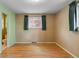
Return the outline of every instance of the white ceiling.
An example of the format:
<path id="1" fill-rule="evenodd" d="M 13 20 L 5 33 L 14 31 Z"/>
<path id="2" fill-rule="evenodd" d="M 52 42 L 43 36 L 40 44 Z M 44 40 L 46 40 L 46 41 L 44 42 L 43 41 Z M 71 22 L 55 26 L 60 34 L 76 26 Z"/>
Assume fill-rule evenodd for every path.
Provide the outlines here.
<path id="1" fill-rule="evenodd" d="M 13 11 L 17 13 L 55 13 L 59 11 L 64 7 L 69 4 L 69 3 L 73 1 L 74 0 L 40 0 L 39 2 L 35 1 L 37 2 L 33 2 L 32 0 L 0 0 L 0 2 L 4 4 L 8 7 Z"/>

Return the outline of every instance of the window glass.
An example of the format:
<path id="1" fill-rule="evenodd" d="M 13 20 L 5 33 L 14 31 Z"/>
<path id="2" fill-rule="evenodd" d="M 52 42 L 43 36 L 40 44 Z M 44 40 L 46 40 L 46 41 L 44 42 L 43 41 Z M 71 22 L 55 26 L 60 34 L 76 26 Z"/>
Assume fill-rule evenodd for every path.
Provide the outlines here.
<path id="1" fill-rule="evenodd" d="M 41 16 L 29 16 L 29 17 L 28 21 L 29 19 L 28 23 L 29 21 L 28 25 L 29 23 L 28 27 L 31 28 L 42 28 L 42 20 Z"/>

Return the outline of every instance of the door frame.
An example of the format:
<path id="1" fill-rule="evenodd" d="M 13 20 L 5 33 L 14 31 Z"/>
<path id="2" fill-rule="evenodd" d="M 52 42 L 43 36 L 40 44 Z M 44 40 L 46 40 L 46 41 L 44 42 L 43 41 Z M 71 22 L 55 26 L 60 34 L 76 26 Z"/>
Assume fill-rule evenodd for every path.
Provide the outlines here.
<path id="1" fill-rule="evenodd" d="M 3 20 L 4 18 L 3 17 L 5 14 L 6 18 L 6 25 L 7 31 L 6 29 L 7 34 L 6 37 L 7 35 L 6 40 L 6 47 L 7 49 L 7 44 L 8 34 L 8 30 L 7 19 L 7 14 L 5 13 L 1 13 L 1 21 Z M 2 24 L 4 23 L 1 22 L 1 34 L 2 32 Z M 2 43 L 3 38 L 1 36 L 1 43 Z M 3 44 L 2 47 L 2 52 L 4 49 L 3 48 Z M 4 34 L 0 35 L 2 36 Z"/>

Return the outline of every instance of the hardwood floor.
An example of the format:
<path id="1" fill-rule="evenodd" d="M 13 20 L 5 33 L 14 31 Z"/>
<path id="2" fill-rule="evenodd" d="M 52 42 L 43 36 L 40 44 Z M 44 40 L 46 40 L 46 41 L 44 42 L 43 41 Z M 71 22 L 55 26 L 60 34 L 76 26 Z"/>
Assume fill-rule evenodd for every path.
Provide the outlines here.
<path id="1" fill-rule="evenodd" d="M 72 58 L 72 56 L 70 55 L 58 46 L 54 43 L 50 44 L 16 44 L 13 46 L 4 50 L 2 53 L 1 55 L 0 53 L 0 58 Z"/>

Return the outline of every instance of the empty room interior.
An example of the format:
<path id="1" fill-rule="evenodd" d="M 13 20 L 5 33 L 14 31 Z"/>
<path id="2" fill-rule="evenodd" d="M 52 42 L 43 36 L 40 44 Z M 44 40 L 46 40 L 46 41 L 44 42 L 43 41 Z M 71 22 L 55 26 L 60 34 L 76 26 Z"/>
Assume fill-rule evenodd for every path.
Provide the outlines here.
<path id="1" fill-rule="evenodd" d="M 79 56 L 79 0 L 0 0 L 0 58 L 78 58 Z"/>

